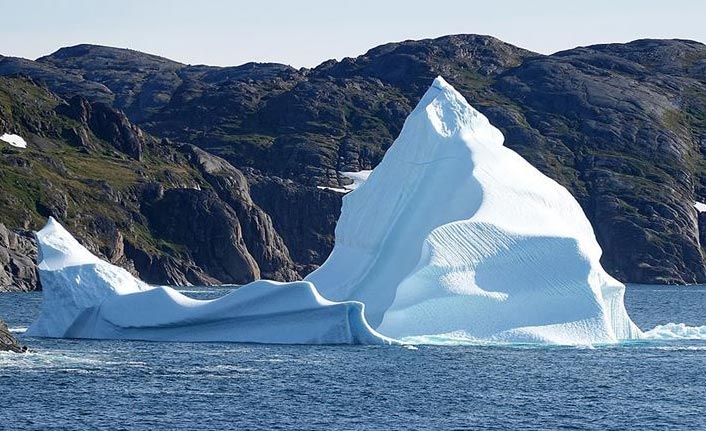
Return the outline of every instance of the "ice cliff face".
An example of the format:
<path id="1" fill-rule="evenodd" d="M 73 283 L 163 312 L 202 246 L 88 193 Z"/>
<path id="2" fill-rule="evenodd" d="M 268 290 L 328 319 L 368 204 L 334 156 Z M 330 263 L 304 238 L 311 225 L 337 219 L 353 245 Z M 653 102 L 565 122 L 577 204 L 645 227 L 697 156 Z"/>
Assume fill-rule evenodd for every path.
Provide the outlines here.
<path id="1" fill-rule="evenodd" d="M 288 343 L 386 343 L 396 339 L 408 342 L 452 342 L 486 340 L 504 342 L 540 342 L 566 344 L 611 342 L 642 336 L 623 308 L 624 286 L 605 273 L 599 262 L 601 253 L 588 220 L 571 194 L 503 145 L 503 135 L 441 78 L 437 78 L 405 123 L 402 132 L 368 180 L 346 196 L 337 229 L 335 249 L 325 264 L 303 282 L 284 284 L 261 281 L 246 285 L 213 302 L 192 300 L 169 288 L 148 286 L 123 271 L 92 256 L 53 220 L 37 235 L 41 252 L 40 269 L 45 298 L 41 317 L 27 333 L 41 336 L 196 341 L 238 341 Z"/>

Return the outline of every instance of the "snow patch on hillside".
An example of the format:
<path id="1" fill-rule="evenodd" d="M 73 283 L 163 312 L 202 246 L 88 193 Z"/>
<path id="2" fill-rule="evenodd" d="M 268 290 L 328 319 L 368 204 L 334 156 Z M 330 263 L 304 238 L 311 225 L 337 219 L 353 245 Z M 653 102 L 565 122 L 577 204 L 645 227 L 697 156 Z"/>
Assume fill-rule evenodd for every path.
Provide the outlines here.
<path id="1" fill-rule="evenodd" d="M 12 146 L 19 148 L 27 148 L 27 143 L 20 135 L 4 133 L 0 138 L 3 141 L 7 143 Z"/>
<path id="2" fill-rule="evenodd" d="M 372 172 L 372 170 L 364 170 L 356 172 L 346 172 L 342 171 L 341 174 L 350 179 L 354 181 L 352 184 L 344 186 L 345 189 L 351 191 L 356 189 L 366 181 Z"/>
<path id="3" fill-rule="evenodd" d="M 340 188 L 324 186 L 317 186 L 318 189 L 322 190 L 326 190 L 333 191 L 339 193 L 348 193 L 350 190 L 344 188 Z"/>
<path id="4" fill-rule="evenodd" d="M 353 183 L 339 187 L 317 186 L 318 189 L 324 190 L 328 190 L 340 193 L 347 193 L 356 189 L 365 182 L 373 171 L 371 170 L 361 170 L 363 171 L 353 172 L 340 171 L 339 173 L 344 176 L 354 181 Z"/>

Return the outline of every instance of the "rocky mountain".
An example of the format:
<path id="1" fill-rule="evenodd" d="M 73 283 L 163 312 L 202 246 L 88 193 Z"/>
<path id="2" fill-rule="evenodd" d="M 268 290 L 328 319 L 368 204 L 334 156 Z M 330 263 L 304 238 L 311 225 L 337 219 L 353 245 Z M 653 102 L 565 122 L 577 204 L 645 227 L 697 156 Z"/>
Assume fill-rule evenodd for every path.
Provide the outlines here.
<path id="1" fill-rule="evenodd" d="M 31 136 L 28 151 L 3 148 L 2 176 L 17 175 L 15 163 L 34 163 L 33 180 L 38 184 L 32 192 L 9 188 L 0 200 L 0 220 L 11 228 L 36 228 L 42 217 L 55 211 L 106 256 L 130 267 L 151 282 L 238 282 L 262 276 L 288 280 L 303 275 L 326 259 L 331 247 L 342 194 L 316 188 L 350 183 L 340 172 L 374 168 L 397 134 L 407 114 L 436 75 L 442 75 L 506 135 L 506 144 L 573 192 L 593 224 L 604 252 L 603 265 L 611 274 L 627 282 L 706 283 L 704 248 L 706 219 L 694 209 L 694 202 L 706 201 L 706 45 L 685 40 L 650 40 L 577 48 L 544 57 L 486 36 L 458 35 L 429 40 L 385 44 L 355 58 L 325 62 L 313 69 L 297 70 L 281 64 L 250 64 L 226 68 L 187 65 L 135 51 L 88 45 L 64 48 L 37 61 L 0 57 L 0 75 L 5 76 L 5 104 L 0 104 L 0 127 Z M 28 92 L 53 100 L 43 115 L 29 108 Z M 79 166 L 80 180 L 71 182 L 63 171 Z M 27 106 L 21 119 L 6 114 L 15 105 Z M 79 190 L 95 201 L 83 210 Z M 92 213 L 102 221 L 86 223 Z"/>
<path id="2" fill-rule="evenodd" d="M 26 291 L 35 290 L 39 283 L 38 271 L 36 267 L 37 243 L 32 233 L 28 231 L 20 229 L 16 231 L 9 230 L 2 224 L 0 224 L 0 289 L 9 289 L 11 286 L 13 290 Z"/>
<path id="3" fill-rule="evenodd" d="M 79 95 L 65 101 L 29 78 L 0 78 L 0 129 L 22 136 L 28 141 L 27 150 L 4 145 L 0 149 L 0 214 L 5 225 L 0 225 L 0 289 L 29 290 L 38 287 L 35 265 L 36 245 L 28 230 L 40 228 L 49 215 L 64 220 L 89 248 L 112 262 L 121 264 L 150 282 L 176 284 L 243 283 L 261 276 L 282 280 L 300 277 L 285 245 L 272 226 L 270 219 L 250 198 L 249 186 L 241 172 L 224 160 L 186 144 L 174 144 L 154 138 L 133 124 L 122 112 L 100 102 L 90 102 Z"/>

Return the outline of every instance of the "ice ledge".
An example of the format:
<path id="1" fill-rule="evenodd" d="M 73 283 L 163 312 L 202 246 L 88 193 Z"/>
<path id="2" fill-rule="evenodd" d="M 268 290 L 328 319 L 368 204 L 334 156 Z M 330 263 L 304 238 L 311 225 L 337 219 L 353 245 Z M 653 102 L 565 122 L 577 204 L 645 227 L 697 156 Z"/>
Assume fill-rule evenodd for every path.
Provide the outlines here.
<path id="1" fill-rule="evenodd" d="M 40 316 L 27 331 L 27 336 L 66 338 L 125 339 L 159 341 L 272 343 L 279 344 L 393 344 L 397 342 L 379 334 L 369 326 L 364 315 L 365 305 L 356 301 L 330 301 L 321 296 L 313 284 L 305 281 L 286 283 L 260 280 L 243 286 L 220 298 L 213 300 L 198 300 L 187 297 L 170 287 L 151 286 L 134 277 L 125 270 L 102 260 L 90 253 L 55 218 L 50 218 L 45 227 L 36 234 L 39 248 L 39 273 L 43 288 L 43 301 Z"/>

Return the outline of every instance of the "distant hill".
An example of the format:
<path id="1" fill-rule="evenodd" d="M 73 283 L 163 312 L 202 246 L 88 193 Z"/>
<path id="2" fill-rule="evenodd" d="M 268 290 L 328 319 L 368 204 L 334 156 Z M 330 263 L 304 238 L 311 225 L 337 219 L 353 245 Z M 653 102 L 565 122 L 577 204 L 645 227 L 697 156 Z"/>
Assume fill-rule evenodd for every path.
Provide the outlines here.
<path id="1" fill-rule="evenodd" d="M 189 267 L 204 280 L 234 281 L 206 263 L 211 257 L 194 238 L 173 227 L 193 218 L 190 229 L 203 235 L 222 235 L 204 227 L 208 204 L 193 195 L 197 184 L 219 204 L 232 209 L 241 226 L 246 213 L 233 209 L 247 201 L 271 219 L 271 229 L 251 235 L 245 247 L 258 263 L 278 249 L 279 258 L 255 266 L 247 259 L 222 265 L 265 268 L 283 279 L 302 275 L 322 262 L 330 251 L 341 195 L 315 186 L 340 186 L 350 181 L 338 172 L 374 168 L 396 136 L 407 114 L 436 75 L 442 75 L 506 135 L 506 144 L 574 193 L 591 221 L 604 252 L 603 264 L 611 274 L 627 282 L 705 283 L 706 214 L 700 217 L 693 204 L 706 200 L 706 45 L 686 40 L 649 40 L 577 48 L 544 57 L 488 36 L 456 35 L 436 39 L 385 44 L 355 58 L 325 62 L 315 68 L 298 70 L 285 65 L 251 63 L 235 67 L 191 66 L 132 50 L 86 45 L 65 48 L 35 61 L 0 56 L 0 73 L 6 88 L 26 88 L 0 93 L 0 127 L 28 136 L 30 151 L 6 150 L 22 160 L 44 157 L 43 167 L 60 158 L 53 147 L 34 155 L 42 141 L 49 139 L 60 149 L 79 139 L 69 131 L 78 125 L 64 107 L 45 115 L 28 108 L 18 119 L 16 106 L 31 106 L 34 100 L 52 98 L 54 106 L 79 106 L 74 96 L 81 96 L 89 105 L 110 108 L 112 118 L 127 116 L 117 122 L 143 132 L 144 145 L 139 161 L 124 144 L 100 138 L 86 121 L 82 127 L 100 151 L 61 153 L 65 164 L 85 156 L 83 173 L 113 189 L 136 172 L 144 172 L 134 182 L 156 184 L 164 193 L 156 207 L 132 191 L 127 215 L 119 215 L 128 200 L 93 196 L 105 219 L 115 223 L 125 250 L 147 250 L 154 267 L 152 281 L 186 280 Z M 56 210 L 42 202 L 40 194 L 7 188 L 7 196 L 25 200 L 18 208 L 29 208 L 29 214 L 18 214 L 17 205 L 0 200 L 0 221 L 11 227 L 37 227 L 42 217 Z M 87 203 L 67 198 L 65 213 L 57 214 L 72 226 L 88 226 L 99 212 L 82 209 Z M 209 154 L 223 158 L 221 172 L 242 172 L 237 181 L 214 179 L 207 171 Z M 117 153 L 126 172 L 116 175 L 105 170 L 97 153 Z M 123 255 L 123 262 L 148 275 L 135 252 Z M 32 173 L 38 182 L 58 183 L 45 168 Z M 98 244 L 113 241 L 107 233 L 85 231 Z M 61 187 L 68 195 L 81 189 L 62 178 Z M 6 178 L 16 168 L 4 161 L 0 173 Z M 173 264 L 179 267 L 180 276 L 171 276 Z M 240 279 L 256 276 L 246 270 Z"/>

